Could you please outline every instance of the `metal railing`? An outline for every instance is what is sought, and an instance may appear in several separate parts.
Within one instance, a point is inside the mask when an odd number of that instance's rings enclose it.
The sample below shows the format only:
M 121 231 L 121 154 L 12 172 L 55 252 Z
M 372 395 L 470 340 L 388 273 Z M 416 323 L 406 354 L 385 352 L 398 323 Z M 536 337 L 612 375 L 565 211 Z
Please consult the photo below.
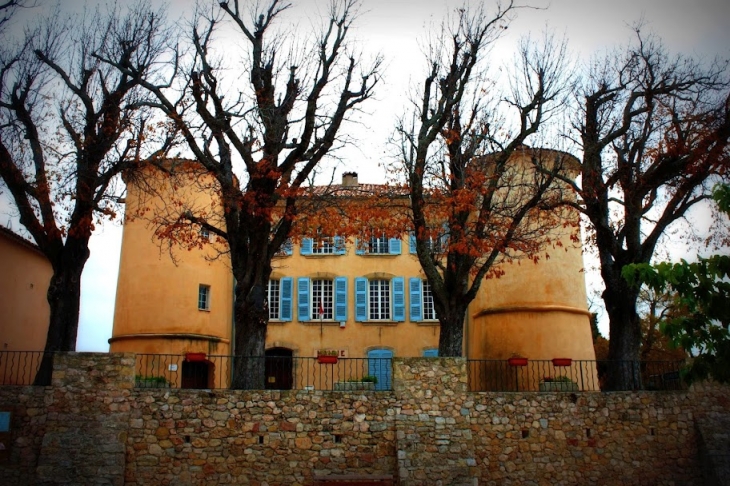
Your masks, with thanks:
M 687 387 L 681 379 L 680 369 L 684 364 L 680 361 L 603 361 L 581 360 L 530 360 L 520 365 L 511 365 L 508 360 L 468 360 L 468 383 L 471 391 L 547 391 L 564 392 L 614 390 L 681 390 Z
M 281 390 L 292 389 L 345 391 L 360 390 L 392 390 L 392 360 L 388 358 L 339 358 L 333 363 L 320 363 L 317 358 L 281 356 L 253 357 L 209 356 L 189 353 L 185 355 L 161 354 L 137 354 L 135 369 L 135 386 L 142 388 L 188 388 L 221 389 L 230 388 L 235 360 L 259 360 L 263 362 L 265 388 Z M 524 366 L 513 366 L 506 360 L 467 360 L 469 390 L 474 391 L 552 391 L 560 392 L 616 390 L 681 390 L 687 387 L 681 377 L 682 361 L 604 361 L 572 360 L 560 362 L 556 360 L 528 360 Z M 42 351 L 0 351 L 0 385 L 34 385 L 43 359 L 49 353 Z
M 298 357 L 278 356 L 256 357 L 155 354 L 137 354 L 135 385 L 140 388 L 185 388 L 218 389 L 230 388 L 233 368 L 236 360 L 263 360 L 265 389 L 281 390 L 294 389 L 348 391 L 359 390 L 374 390 L 379 391 L 392 390 L 392 362 L 390 358 L 339 358 L 333 363 L 324 363 L 313 357 Z
M 34 385 L 35 380 L 45 355 L 52 358 L 53 353 L 44 351 L 0 351 L 0 385 L 16 385 L 21 386 Z M 44 383 L 41 385 L 46 385 L 51 383 Z

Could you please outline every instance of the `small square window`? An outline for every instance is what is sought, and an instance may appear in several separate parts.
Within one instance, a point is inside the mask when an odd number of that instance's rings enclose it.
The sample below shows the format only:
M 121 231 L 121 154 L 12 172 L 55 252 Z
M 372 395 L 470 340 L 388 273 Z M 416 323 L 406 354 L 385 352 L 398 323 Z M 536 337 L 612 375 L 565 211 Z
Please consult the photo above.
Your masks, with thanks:
M 208 229 L 204 227 L 201 227 L 200 230 L 200 235 L 203 239 L 208 240 L 209 240 L 210 236 L 210 233 Z
M 199 285 L 198 302 L 198 310 L 210 310 L 210 286 L 201 284 Z

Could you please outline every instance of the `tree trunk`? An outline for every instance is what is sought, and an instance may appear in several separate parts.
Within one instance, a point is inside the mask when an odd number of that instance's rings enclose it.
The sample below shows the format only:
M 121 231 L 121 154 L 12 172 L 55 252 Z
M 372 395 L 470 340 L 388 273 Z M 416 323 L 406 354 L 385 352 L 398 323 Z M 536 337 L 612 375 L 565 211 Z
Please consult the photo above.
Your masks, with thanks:
M 641 342 L 641 329 L 640 320 L 636 310 L 636 301 L 638 297 L 638 292 L 630 288 L 619 276 L 622 280 L 606 286 L 603 296 L 610 322 L 610 335 L 607 374 L 604 386 L 609 390 L 634 390 L 642 388 L 639 358 Z
M 266 282 L 256 282 L 250 290 L 237 285 L 234 308 L 235 330 L 235 353 L 231 389 L 254 389 L 261 390 L 265 388 L 265 347 L 268 319 L 268 310 L 266 306 Z
M 466 307 L 452 307 L 445 312 L 442 318 L 439 314 L 440 322 L 439 351 L 439 356 L 444 357 L 461 357 L 463 352 L 464 323 L 466 312 Z
M 54 266 L 54 273 L 50 281 L 47 296 L 50 308 L 50 317 L 44 354 L 37 374 L 34 381 L 34 385 L 50 385 L 53 367 L 53 354 L 60 351 L 74 351 L 76 347 L 80 305 L 80 289 L 81 277 L 84 266 L 89 256 L 88 244 L 75 240 L 66 242 L 58 264 Z

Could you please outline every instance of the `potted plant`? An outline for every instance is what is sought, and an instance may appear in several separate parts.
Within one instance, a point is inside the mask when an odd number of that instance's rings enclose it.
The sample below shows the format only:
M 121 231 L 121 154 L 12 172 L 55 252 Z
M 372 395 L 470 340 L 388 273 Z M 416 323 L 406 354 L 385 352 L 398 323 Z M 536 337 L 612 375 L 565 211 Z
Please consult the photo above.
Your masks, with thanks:
M 518 354 L 513 354 L 512 357 L 508 358 L 508 364 L 511 366 L 526 366 L 528 363 L 528 358 L 521 356 Z
M 137 374 L 135 377 L 135 387 L 140 388 L 168 388 L 170 384 L 167 379 L 163 376 L 146 376 Z
M 556 391 L 561 392 L 574 391 L 578 391 L 578 385 L 570 377 L 563 375 L 553 377 L 547 376 L 542 379 L 539 385 L 540 392 Z
M 369 390 L 374 390 L 377 382 L 377 377 L 370 375 L 366 375 L 361 378 L 355 378 L 342 382 L 336 382 L 334 389 L 336 391 Z
M 338 359 L 338 354 L 339 354 L 337 350 L 327 349 L 322 349 L 317 351 L 317 362 L 325 364 L 333 364 L 337 363 Z
M 564 367 L 571 366 L 572 362 L 572 358 L 553 358 L 552 361 L 553 366 L 558 367 Z

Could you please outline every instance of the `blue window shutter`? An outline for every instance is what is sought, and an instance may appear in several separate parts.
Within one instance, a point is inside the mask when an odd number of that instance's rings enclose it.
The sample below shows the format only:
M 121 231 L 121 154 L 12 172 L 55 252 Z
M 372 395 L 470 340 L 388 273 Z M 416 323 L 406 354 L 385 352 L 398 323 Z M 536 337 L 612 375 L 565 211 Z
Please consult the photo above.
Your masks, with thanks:
M 287 239 L 282 245 L 281 248 L 281 252 L 287 256 L 291 256 L 293 253 L 293 245 L 291 240 Z
M 389 245 L 389 254 L 394 254 L 396 255 L 401 254 L 401 239 L 399 238 L 390 238 L 388 243 Z
M 365 252 L 364 248 L 361 248 L 359 242 L 357 238 L 355 240 L 355 252 L 357 255 L 361 255 L 365 254 Z
M 290 277 L 280 278 L 280 315 L 279 317 L 281 321 L 292 321 L 292 295 L 293 279 Z
M 335 298 L 334 307 L 334 319 L 337 321 L 347 321 L 347 277 L 336 277 L 334 280 L 334 300 Z
M 432 349 L 427 349 L 423 351 L 423 357 L 438 357 L 438 348 L 430 348 Z
M 405 285 L 403 277 L 396 277 L 392 279 L 393 305 L 393 320 L 396 322 L 401 322 L 405 321 Z
M 420 278 L 410 278 L 409 281 L 410 314 L 410 322 L 419 322 L 423 320 L 422 313 L 422 282 Z
M 301 254 L 304 255 L 311 255 L 312 253 L 313 242 L 312 238 L 304 238 L 301 242 Z
M 368 282 L 367 278 L 357 277 L 355 280 L 355 320 L 358 322 L 363 322 L 367 321 L 367 294 Z
M 301 322 L 305 322 L 310 320 L 310 280 L 307 278 L 299 278 L 297 283 L 298 287 L 298 320 Z
M 416 246 L 416 241 L 415 232 L 411 231 L 410 233 L 409 231 L 409 253 L 411 254 L 415 254 L 417 253 Z
M 335 236 L 333 239 L 335 247 L 335 251 L 334 253 L 338 255 L 342 255 L 345 254 L 345 241 L 343 237 L 339 236 Z

